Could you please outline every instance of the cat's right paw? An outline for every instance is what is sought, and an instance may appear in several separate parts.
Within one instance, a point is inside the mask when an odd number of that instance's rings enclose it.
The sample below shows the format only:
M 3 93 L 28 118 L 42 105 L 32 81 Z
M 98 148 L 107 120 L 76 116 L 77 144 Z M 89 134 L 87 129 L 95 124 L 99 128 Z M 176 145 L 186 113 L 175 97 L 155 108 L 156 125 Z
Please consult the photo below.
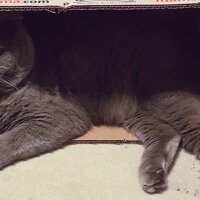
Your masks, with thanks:
M 164 169 L 160 168 L 154 171 L 152 171 L 152 167 L 150 165 L 143 170 L 140 171 L 140 180 L 143 190 L 148 193 L 155 193 L 160 192 L 166 189 L 167 187 L 165 177 L 165 173 Z

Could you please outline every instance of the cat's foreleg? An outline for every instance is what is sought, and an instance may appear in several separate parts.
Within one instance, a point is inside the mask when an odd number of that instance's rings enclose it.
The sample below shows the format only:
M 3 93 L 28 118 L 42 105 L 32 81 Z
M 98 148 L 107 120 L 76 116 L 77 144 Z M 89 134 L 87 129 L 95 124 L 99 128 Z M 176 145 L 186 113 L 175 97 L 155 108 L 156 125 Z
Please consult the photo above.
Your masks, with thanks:
M 52 151 L 58 148 L 62 147 L 70 140 L 77 137 L 82 135 L 88 131 L 91 127 L 91 123 L 87 116 L 83 117 L 83 114 L 78 113 L 74 110 L 70 110 L 68 116 L 66 110 L 62 115 L 60 110 L 59 114 L 53 113 L 48 117 L 41 113 L 41 115 L 35 116 L 31 119 L 16 126 L 10 130 L 1 135 L 0 136 L 0 169 L 2 169 L 9 165 L 18 161 L 23 160 L 40 155 L 41 154 Z M 64 105 L 62 109 L 64 110 Z
M 169 125 L 163 122 L 158 119 L 143 113 L 137 113 L 126 121 L 124 126 L 127 130 L 135 135 L 141 140 L 144 145 L 145 149 L 142 157 L 142 161 L 139 170 L 139 176 L 142 187 L 146 192 L 151 193 L 157 192 L 166 188 L 166 178 L 169 168 L 173 162 L 179 146 L 181 138 L 173 128 Z

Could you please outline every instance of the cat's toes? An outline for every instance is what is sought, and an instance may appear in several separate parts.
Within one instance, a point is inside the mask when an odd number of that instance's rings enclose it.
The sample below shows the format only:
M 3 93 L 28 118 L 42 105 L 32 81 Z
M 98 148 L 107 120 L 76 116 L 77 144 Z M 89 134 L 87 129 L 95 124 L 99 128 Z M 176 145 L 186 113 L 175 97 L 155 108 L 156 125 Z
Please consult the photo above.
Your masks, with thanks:
M 143 190 L 148 193 L 154 193 L 159 192 L 165 189 L 166 189 L 167 186 L 165 180 L 165 173 L 163 169 L 161 168 L 153 172 L 152 171 L 148 171 L 148 169 L 144 171 L 144 172 L 140 174 L 140 179 Z

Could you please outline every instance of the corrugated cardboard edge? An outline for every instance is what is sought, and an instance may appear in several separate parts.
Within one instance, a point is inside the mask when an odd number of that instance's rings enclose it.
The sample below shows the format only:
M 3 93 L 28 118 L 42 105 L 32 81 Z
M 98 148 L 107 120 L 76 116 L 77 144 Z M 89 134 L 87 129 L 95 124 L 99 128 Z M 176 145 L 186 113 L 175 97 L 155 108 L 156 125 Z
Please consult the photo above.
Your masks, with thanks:
M 101 126 L 97 127 L 93 127 L 89 132 L 84 135 L 80 137 L 75 140 L 77 143 L 90 143 L 94 144 L 98 143 L 102 143 L 107 144 L 105 143 L 111 144 L 109 143 L 116 144 L 122 144 L 120 143 L 127 144 L 134 144 L 139 142 L 137 138 L 132 134 L 127 132 L 124 128 L 108 126 Z
M 138 140 L 73 140 L 67 143 L 70 144 L 140 144 L 141 146 L 142 142 Z
M 141 10 L 158 9 L 176 9 L 193 8 L 200 8 L 200 4 L 199 3 L 197 4 L 183 4 L 165 5 L 145 5 L 123 6 L 122 5 L 118 6 L 72 6 L 65 9 L 64 11 L 73 10 Z
M 60 12 L 65 10 L 62 7 L 58 6 L 14 6 L 16 7 L 8 6 L 0 6 L 0 11 L 46 11 L 54 13 L 58 13 Z
M 176 9 L 195 8 L 200 8 L 200 3 L 193 3 L 191 4 L 167 4 L 159 5 L 161 4 L 155 5 L 109 5 L 70 5 L 65 7 L 59 6 L 55 6 L 51 5 L 47 6 L 1 6 L 0 4 L 0 11 L 47 11 L 55 13 L 65 12 L 73 10 L 139 10 L 166 9 Z

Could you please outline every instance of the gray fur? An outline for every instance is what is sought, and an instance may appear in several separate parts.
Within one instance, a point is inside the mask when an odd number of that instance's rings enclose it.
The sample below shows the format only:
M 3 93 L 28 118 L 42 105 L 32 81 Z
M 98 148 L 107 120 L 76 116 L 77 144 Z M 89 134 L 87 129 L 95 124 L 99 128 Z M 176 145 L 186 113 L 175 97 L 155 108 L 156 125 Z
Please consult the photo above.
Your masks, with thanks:
M 64 100 L 59 94 L 46 91 L 38 85 L 35 85 L 34 83 L 27 80 L 23 82 L 32 69 L 34 61 L 34 53 L 32 43 L 29 37 L 20 24 L 9 16 L 6 19 L 6 23 L 5 27 L 1 26 L 2 29 L 8 29 L 12 32 L 8 42 L 3 40 L 2 44 L 7 45 L 2 51 L 0 58 L 1 79 L 2 85 L 1 84 L 0 115 L 0 128 L 1 132 L 0 139 L 0 167 L 1 169 L 17 161 L 25 159 L 51 151 L 59 147 L 62 147 L 65 143 L 74 138 L 81 135 L 86 132 L 91 128 L 91 122 L 87 115 L 85 110 L 78 104 L 76 100 L 70 97 Z M 16 25 L 14 29 L 11 26 Z
M 6 44 L 6 50 L 1 52 L 0 59 L 1 91 L 0 108 L 0 165 L 1 169 L 15 162 L 52 151 L 63 146 L 70 140 L 84 134 L 94 125 L 114 125 L 123 127 L 131 133 L 136 135 L 143 143 L 145 148 L 139 171 L 139 175 L 142 187 L 146 192 L 153 193 L 166 188 L 166 179 L 170 168 L 175 159 L 180 145 L 195 155 L 200 160 L 200 97 L 199 85 L 200 69 L 199 61 L 200 39 L 199 13 L 192 10 L 184 11 L 143 11 L 132 13 L 119 13 L 108 12 L 88 14 L 80 12 L 72 13 L 67 13 L 58 17 L 48 14 L 26 14 L 25 25 L 34 42 L 35 52 L 30 38 L 19 22 L 22 19 L 7 15 L 1 21 L 9 20 L 11 23 L 1 24 L 0 29 L 13 34 L 6 34 L 9 38 L 2 37 L 0 47 Z M 192 27 L 195 31 L 191 32 L 188 27 Z

